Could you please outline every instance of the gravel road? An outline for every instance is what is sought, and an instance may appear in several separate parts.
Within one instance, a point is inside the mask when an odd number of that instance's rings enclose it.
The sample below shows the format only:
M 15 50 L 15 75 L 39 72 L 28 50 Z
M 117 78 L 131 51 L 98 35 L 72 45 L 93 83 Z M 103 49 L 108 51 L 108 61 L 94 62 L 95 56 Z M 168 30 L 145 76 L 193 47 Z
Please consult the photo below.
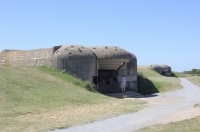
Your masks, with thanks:
M 200 111 L 199 107 L 195 107 L 194 108 L 195 104 L 200 104 L 200 87 L 197 86 L 193 84 L 187 80 L 182 78 L 180 78 L 180 82 L 183 87 L 183 89 L 167 93 L 156 94 L 159 96 L 150 97 L 138 98 L 139 99 L 149 102 L 148 106 L 142 110 L 135 113 L 117 116 L 117 117 L 110 118 L 79 126 L 75 127 L 68 128 L 68 129 L 56 130 L 53 132 L 123 132 L 129 132 L 148 126 L 161 123 L 168 123 L 168 122 L 181 120 L 194 117 L 195 116 L 200 115 L 199 111 Z

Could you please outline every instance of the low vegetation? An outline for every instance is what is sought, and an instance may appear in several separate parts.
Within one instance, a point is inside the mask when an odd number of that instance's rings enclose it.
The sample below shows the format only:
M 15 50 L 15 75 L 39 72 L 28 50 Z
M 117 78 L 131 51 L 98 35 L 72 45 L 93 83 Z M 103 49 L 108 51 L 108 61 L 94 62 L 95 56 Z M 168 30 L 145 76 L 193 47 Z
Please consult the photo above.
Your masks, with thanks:
M 200 107 L 200 104 L 198 103 L 194 105 L 194 108 Z
M 187 74 L 198 75 L 200 76 L 200 69 L 193 69 L 189 71 L 184 71 L 183 74 Z
M 195 117 L 197 118 L 194 118 L 182 121 L 174 122 L 168 123 L 170 124 L 162 125 L 154 125 L 149 127 L 143 128 L 137 131 L 133 131 L 136 132 L 199 132 L 200 130 L 199 123 L 200 125 L 200 117 Z
M 147 94 L 159 92 L 166 92 L 174 90 L 179 89 L 181 88 L 180 81 L 176 76 L 170 77 L 161 75 L 155 71 L 147 67 L 138 67 L 138 91 L 143 94 Z
M 188 80 L 197 85 L 200 86 L 200 73 L 199 75 L 200 70 L 196 69 L 192 69 L 191 71 L 186 71 L 182 73 L 175 72 L 175 74 L 177 77 L 184 78 L 188 79 Z
M 34 131 L 44 131 L 52 129 L 65 128 L 76 125 L 82 124 L 100 119 L 137 111 L 144 107 L 144 102 L 136 99 L 128 100 L 118 99 L 106 96 L 99 93 L 94 90 L 88 82 L 84 82 L 80 80 L 69 75 L 63 73 L 51 68 L 43 67 L 36 68 L 20 67 L 0 67 L 0 131 L 13 132 Z
M 200 76 L 187 76 L 189 77 L 184 77 L 193 83 L 199 86 L 200 86 Z
M 173 72 L 174 76 L 181 78 L 184 78 L 192 75 L 189 74 L 184 74 L 180 72 Z

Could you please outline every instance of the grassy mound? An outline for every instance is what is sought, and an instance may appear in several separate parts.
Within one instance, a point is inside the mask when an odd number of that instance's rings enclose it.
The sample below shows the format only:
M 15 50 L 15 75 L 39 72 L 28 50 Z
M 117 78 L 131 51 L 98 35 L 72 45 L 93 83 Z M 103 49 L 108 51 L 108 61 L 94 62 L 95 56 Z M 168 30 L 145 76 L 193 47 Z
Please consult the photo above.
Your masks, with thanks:
M 144 102 L 137 100 L 124 100 L 108 97 L 99 93 L 94 91 L 91 86 L 90 82 L 84 82 L 80 80 L 69 75 L 63 73 L 51 68 L 41 67 L 37 68 L 19 67 L 0 67 L 0 126 L 0 131 L 12 132 L 33 131 L 44 131 L 52 129 L 69 127 L 71 126 L 85 123 L 104 118 L 115 116 L 120 114 L 133 112 L 137 111 L 143 107 Z
M 138 80 L 138 92 L 145 95 L 146 94 L 158 93 L 158 90 L 157 89 L 154 85 L 151 80 L 150 80 L 142 74 L 140 72 L 137 77 L 138 77 L 137 80 L 138 78 L 137 82 Z
M 143 94 L 147 94 L 159 92 L 166 92 L 174 90 L 181 88 L 180 81 L 177 77 L 169 77 L 161 75 L 155 71 L 147 67 L 138 67 L 138 91 Z

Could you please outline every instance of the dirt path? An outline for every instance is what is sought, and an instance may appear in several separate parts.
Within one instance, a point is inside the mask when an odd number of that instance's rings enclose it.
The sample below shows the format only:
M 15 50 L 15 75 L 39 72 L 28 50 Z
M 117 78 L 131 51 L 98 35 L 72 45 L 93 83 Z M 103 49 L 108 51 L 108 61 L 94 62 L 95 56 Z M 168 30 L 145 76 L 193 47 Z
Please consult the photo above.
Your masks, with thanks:
M 195 104 L 200 104 L 200 87 L 197 86 L 188 81 L 188 80 L 181 78 L 181 84 L 183 87 L 183 89 L 176 91 L 162 94 L 158 94 L 158 96 L 143 98 L 138 98 L 140 99 L 149 102 L 148 107 L 138 112 L 130 114 L 123 115 L 107 119 L 98 121 L 80 126 L 69 128 L 70 129 L 57 130 L 54 132 L 110 132 L 122 132 L 120 131 L 128 132 L 136 130 L 147 126 L 156 124 L 161 123 L 167 123 L 169 122 L 182 120 L 194 117 L 200 115 L 200 107 L 195 107 Z

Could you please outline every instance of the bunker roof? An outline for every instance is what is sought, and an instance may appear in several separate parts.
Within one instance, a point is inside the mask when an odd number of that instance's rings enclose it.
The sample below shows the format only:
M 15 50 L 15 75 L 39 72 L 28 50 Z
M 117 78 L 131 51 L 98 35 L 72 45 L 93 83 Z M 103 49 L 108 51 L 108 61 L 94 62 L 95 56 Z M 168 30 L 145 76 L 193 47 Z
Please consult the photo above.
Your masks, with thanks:
M 98 59 L 130 59 L 128 60 L 136 59 L 135 55 L 123 49 L 116 46 L 97 46 L 95 47 L 90 47 L 90 48 L 96 55 Z
M 91 50 L 88 48 L 81 45 L 65 45 L 61 46 L 58 50 L 55 51 L 54 55 L 61 56 L 68 58 L 70 56 L 76 57 L 77 55 L 77 57 L 84 56 L 94 56 L 96 57 L 92 50 Z
M 150 66 L 153 68 L 163 68 L 159 65 L 155 64 Z
M 171 67 L 167 65 L 161 65 L 162 68 L 166 68 L 171 69 Z

